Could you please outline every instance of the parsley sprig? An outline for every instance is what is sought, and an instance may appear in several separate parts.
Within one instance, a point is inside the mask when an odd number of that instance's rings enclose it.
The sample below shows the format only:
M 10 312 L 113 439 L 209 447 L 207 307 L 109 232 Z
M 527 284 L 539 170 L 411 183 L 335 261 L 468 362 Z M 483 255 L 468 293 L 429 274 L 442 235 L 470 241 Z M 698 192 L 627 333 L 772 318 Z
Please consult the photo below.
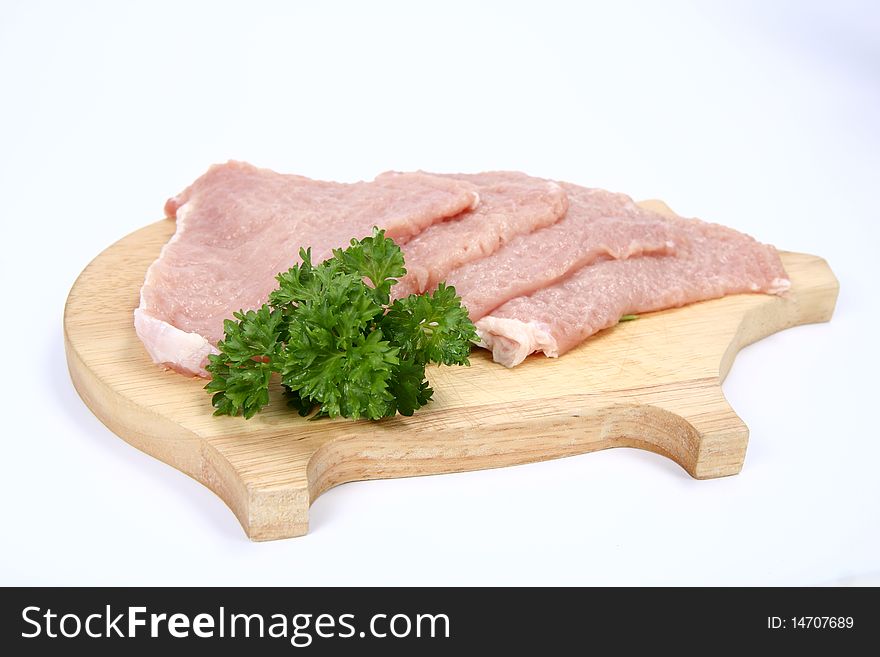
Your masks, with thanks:
M 309 249 L 300 249 L 301 263 L 277 276 L 279 286 L 260 309 L 234 313 L 234 319 L 224 321 L 225 338 L 218 343 L 219 355 L 210 355 L 207 369 L 213 378 L 205 389 L 211 393 L 216 415 L 241 415 L 250 419 L 269 402 L 269 387 L 274 375 L 279 375 L 289 404 L 303 415 L 378 419 L 400 413 L 408 416 L 431 400 L 433 392 L 425 377 L 426 364 L 468 365 L 470 346 L 476 339 L 475 329 L 453 288 L 441 283 L 433 293 L 409 296 L 390 303 L 391 286 L 406 273 L 402 251 L 382 230 L 374 229 L 372 235 L 333 252 L 333 257 L 313 266 Z

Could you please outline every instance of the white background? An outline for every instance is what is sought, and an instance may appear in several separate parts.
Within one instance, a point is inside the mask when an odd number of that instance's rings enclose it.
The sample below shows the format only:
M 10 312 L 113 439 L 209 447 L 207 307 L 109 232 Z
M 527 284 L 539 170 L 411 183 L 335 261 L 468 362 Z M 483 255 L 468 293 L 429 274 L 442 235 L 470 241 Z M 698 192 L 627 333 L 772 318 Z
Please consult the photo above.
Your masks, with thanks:
M 194 3 L 0 2 L 0 203 L 3 233 L 0 397 L 3 405 L 0 584 L 813 584 L 880 581 L 880 433 L 877 429 L 878 184 L 880 180 L 880 13 L 873 2 L 541 2 Z M 164 202 L 215 162 L 232 158 L 312 177 L 352 181 L 392 168 L 455 171 L 510 169 L 665 200 L 679 213 L 723 222 L 783 248 L 827 257 L 842 284 L 834 321 L 785 331 L 742 351 L 723 389 L 752 432 L 743 474 L 722 480 L 694 481 L 670 460 L 633 450 L 614 450 L 528 466 L 456 475 L 347 484 L 325 493 L 311 509 L 310 535 L 261 545 L 247 541 L 233 514 L 208 489 L 115 438 L 81 403 L 68 378 L 62 343 L 61 311 L 70 285 L 87 262 L 116 239 L 160 217 Z

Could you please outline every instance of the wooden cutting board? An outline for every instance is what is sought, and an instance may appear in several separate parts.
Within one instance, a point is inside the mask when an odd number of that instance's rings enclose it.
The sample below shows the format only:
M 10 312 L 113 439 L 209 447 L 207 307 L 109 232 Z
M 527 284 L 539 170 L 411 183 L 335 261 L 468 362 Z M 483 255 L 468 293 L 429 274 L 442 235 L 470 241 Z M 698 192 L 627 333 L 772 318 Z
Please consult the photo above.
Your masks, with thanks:
M 66 352 L 72 381 L 86 404 L 112 431 L 138 448 L 179 469 L 206 485 L 228 504 L 252 540 L 270 540 L 306 534 L 310 503 L 331 487 L 348 481 L 454 472 L 519 464 L 620 446 L 644 448 L 671 458 L 697 479 L 733 475 L 742 469 L 749 431 L 725 400 L 720 385 L 740 348 L 786 327 L 831 319 L 839 285 L 825 261 L 813 255 L 783 253 L 783 260 L 794 286 L 785 298 L 763 295 L 737 295 L 649 315 L 602 332 L 559 359 L 532 356 L 512 371 L 493 363 L 485 350 L 474 349 L 471 368 L 447 367 L 428 370 L 436 400 L 410 418 L 394 417 L 377 422 L 344 420 L 305 421 L 286 408 L 276 387 L 271 405 L 252 420 L 213 416 L 204 380 L 188 378 L 153 365 L 135 333 L 132 316 L 146 269 L 175 230 L 173 221 L 163 220 L 141 229 L 106 249 L 80 274 L 68 297 L 64 318 Z M 661 212 L 672 213 L 664 204 L 652 200 L 643 204 Z

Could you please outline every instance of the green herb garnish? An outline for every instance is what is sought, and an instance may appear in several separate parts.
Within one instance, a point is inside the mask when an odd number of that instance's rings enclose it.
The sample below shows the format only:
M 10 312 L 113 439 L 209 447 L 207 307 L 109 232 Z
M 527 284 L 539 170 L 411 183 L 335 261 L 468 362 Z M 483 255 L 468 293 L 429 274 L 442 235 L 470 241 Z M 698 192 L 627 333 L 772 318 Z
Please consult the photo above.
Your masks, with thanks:
M 619 322 L 626 322 L 635 320 L 639 319 L 639 316 L 634 314 L 626 314 L 628 315 L 623 315 L 619 320 Z
M 453 288 L 440 284 L 434 293 L 409 296 L 389 304 L 391 286 L 406 272 L 400 248 L 376 228 L 371 237 L 351 241 L 349 248 L 334 250 L 332 258 L 312 266 L 310 250 L 300 249 L 301 263 L 278 275 L 279 286 L 259 310 L 234 313 L 234 319 L 224 321 L 225 338 L 218 343 L 219 355 L 210 355 L 207 369 L 213 377 L 205 389 L 211 393 L 216 415 L 242 415 L 249 419 L 269 402 L 269 384 L 274 374 L 280 376 L 289 405 L 305 416 L 317 411 L 316 416 L 381 419 L 396 414 L 409 415 L 432 399 L 433 392 L 425 377 L 426 364 L 468 365 L 470 346 L 476 339 L 475 329 Z

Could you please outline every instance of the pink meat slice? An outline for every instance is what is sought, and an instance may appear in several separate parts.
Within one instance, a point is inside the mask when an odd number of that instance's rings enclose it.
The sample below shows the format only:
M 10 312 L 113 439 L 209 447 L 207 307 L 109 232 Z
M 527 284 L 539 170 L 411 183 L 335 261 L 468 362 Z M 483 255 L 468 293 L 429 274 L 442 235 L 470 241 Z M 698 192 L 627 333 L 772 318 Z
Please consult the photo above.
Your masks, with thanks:
M 606 259 L 584 267 L 562 282 L 526 296 L 514 298 L 478 321 L 476 326 L 483 345 L 492 351 L 494 360 L 510 368 L 518 364 L 531 353 L 541 351 L 547 356 L 555 357 L 568 351 L 598 331 L 615 325 L 624 314 L 656 311 L 735 293 L 758 292 L 777 294 L 789 289 L 790 283 L 776 250 L 732 229 L 695 220 L 673 219 L 688 232 L 688 239 L 680 241 L 675 255 L 639 257 L 627 260 Z
M 479 205 L 449 221 L 431 226 L 401 247 L 405 257 L 407 273 L 392 289 L 392 298 L 399 298 L 433 289 L 454 269 L 467 263 L 490 255 L 515 237 L 555 223 L 564 215 L 568 207 L 568 196 L 559 184 L 517 172 L 488 172 L 476 174 L 435 174 L 451 179 L 469 182 L 477 187 L 480 197 Z
M 330 257 L 333 248 L 345 247 L 351 239 L 365 237 L 375 225 L 386 230 L 388 236 L 403 242 L 435 223 L 474 207 L 479 199 L 475 186 L 467 182 L 419 173 L 403 174 L 350 184 L 318 181 L 299 176 L 282 174 L 239 162 L 213 166 L 181 194 L 166 202 L 166 214 L 177 218 L 177 231 L 148 270 L 135 315 L 135 329 L 154 361 L 185 373 L 207 376 L 204 366 L 208 354 L 217 352 L 214 346 L 223 335 L 223 321 L 238 310 L 258 308 L 276 286 L 275 275 L 299 261 L 299 247 L 311 246 L 314 263 Z
M 682 232 L 677 226 L 658 214 L 639 207 L 630 197 L 598 189 L 590 189 L 567 183 L 560 183 L 569 197 L 569 209 L 561 220 L 545 228 L 517 237 L 488 257 L 467 264 L 449 273 L 445 281 L 456 288 L 473 322 L 507 301 L 559 282 L 572 272 L 601 258 L 625 259 L 647 253 L 672 253 Z

